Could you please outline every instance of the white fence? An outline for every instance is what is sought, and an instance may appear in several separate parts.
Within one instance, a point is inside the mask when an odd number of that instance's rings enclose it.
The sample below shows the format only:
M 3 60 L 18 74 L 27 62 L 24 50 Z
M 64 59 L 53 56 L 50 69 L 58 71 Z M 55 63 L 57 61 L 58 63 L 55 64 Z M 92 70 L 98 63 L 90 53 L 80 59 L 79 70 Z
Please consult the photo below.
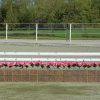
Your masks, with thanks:
M 96 53 L 95 52 L 93 53 L 80 53 L 82 52 L 78 53 L 76 53 L 72 52 L 74 53 L 68 52 L 69 53 L 62 52 L 64 53 L 59 52 L 55 53 L 47 52 L 46 53 L 42 52 L 0 52 L 0 56 L 3 58 L 0 58 L 0 61 L 100 61 L 100 52 Z M 21 57 L 21 58 L 19 57 L 20 55 Z M 24 57 L 28 56 L 27 57 L 27 58 Z
M 6 40 L 11 39 L 29 39 L 36 40 L 36 41 L 41 39 L 50 40 L 69 40 L 71 43 L 71 40 L 75 39 L 76 41 L 76 39 L 81 40 L 86 39 L 84 40 L 95 39 L 100 39 L 100 23 L 0 23 L 0 38 L 3 39 L 5 38 Z
M 0 56 L 59 56 L 57 57 L 64 56 L 77 56 L 75 57 L 80 56 L 84 57 L 88 56 L 92 56 L 90 57 L 96 56 L 100 56 L 100 52 L 96 53 L 95 52 L 89 53 L 84 53 L 82 52 L 78 53 L 74 52 L 76 53 L 72 52 L 74 53 L 68 52 L 69 53 L 63 52 L 64 53 L 58 52 L 53 53 L 51 52 L 0 52 Z

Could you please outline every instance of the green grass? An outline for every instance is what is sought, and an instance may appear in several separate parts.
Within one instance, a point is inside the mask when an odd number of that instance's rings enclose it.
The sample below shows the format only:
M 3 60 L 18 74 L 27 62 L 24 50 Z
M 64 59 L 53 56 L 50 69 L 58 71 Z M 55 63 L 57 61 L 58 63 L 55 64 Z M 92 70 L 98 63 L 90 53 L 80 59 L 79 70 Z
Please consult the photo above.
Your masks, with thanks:
M 9 83 L 0 83 L 0 100 L 100 100 L 100 84 L 98 83 L 37 83 L 19 82 L 13 83 L 7 82 Z
M 49 40 L 54 39 L 60 39 L 65 40 L 67 38 L 68 40 L 69 36 L 69 30 L 58 29 L 54 30 L 47 29 L 43 30 L 38 30 L 38 39 L 51 39 Z M 87 40 L 92 39 L 100 39 L 100 30 L 99 28 L 97 29 L 72 29 L 72 39 L 89 39 Z M 35 39 L 35 34 L 36 36 L 35 30 L 29 30 L 25 29 L 27 30 L 9 30 L 8 33 L 8 38 L 17 39 Z M 0 31 L 0 38 L 4 37 L 5 35 L 5 31 Z

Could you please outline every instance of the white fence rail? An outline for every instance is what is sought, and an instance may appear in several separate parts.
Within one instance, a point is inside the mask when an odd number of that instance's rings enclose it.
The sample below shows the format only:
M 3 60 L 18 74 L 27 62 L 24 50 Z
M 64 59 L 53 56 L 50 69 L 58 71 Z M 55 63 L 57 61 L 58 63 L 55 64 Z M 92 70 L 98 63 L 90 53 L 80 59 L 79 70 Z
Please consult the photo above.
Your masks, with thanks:
M 72 52 L 74 53 L 68 52 L 69 53 L 63 52 L 64 53 L 59 52 L 55 53 L 47 52 L 46 53 L 42 52 L 0 52 L 0 56 L 3 58 L 0 58 L 0 61 L 100 61 L 100 52 L 96 53 L 95 52 L 91 53 L 80 53 L 82 52 L 78 53 L 76 53 Z M 27 56 L 29 58 L 24 58 Z M 21 58 L 18 57 L 21 56 Z M 90 58 L 87 58 L 88 57 Z M 96 58 L 97 57 L 99 58 Z
M 84 57 L 88 56 L 92 56 L 90 57 L 96 56 L 100 56 L 100 52 L 93 52 L 91 53 L 87 52 L 89 53 L 84 52 L 86 53 L 82 52 L 77 53 L 75 52 L 66 52 L 68 53 L 64 52 L 0 52 L 0 56 L 60 56 L 58 57 L 63 56 L 77 56 L 75 57 L 80 56 Z
M 11 39 L 32 39 L 36 40 L 36 41 L 41 39 L 50 40 L 69 40 L 71 43 L 71 40 L 75 39 L 76 41 L 76 39 L 80 40 L 85 39 L 85 40 L 87 39 L 88 40 L 93 39 L 91 40 L 97 39 L 95 40 L 100 39 L 100 23 L 0 23 L 0 36 L 1 38 L 5 38 L 6 40 Z
M 94 61 L 100 62 L 100 58 L 0 58 L 0 61 L 87 61 L 96 62 Z

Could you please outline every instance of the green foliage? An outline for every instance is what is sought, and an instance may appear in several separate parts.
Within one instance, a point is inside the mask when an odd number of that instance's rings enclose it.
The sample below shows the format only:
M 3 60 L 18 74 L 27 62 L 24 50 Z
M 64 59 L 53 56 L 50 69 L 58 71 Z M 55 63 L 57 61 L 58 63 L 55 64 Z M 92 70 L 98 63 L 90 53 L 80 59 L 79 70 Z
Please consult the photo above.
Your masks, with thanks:
M 17 12 L 15 6 L 15 4 L 13 4 L 12 0 L 6 0 L 4 1 L 3 1 L 1 9 L 3 18 L 4 20 L 4 22 L 13 23 L 17 22 Z
M 95 23 L 100 22 L 100 0 L 2 0 L 2 2 L 0 4 L 0 22 L 17 23 L 15 22 L 28 23 L 36 22 L 41 23 L 48 23 L 46 22 L 53 23 L 57 23 L 64 22 L 71 23 L 69 22 L 85 23 L 89 22 L 90 23 Z

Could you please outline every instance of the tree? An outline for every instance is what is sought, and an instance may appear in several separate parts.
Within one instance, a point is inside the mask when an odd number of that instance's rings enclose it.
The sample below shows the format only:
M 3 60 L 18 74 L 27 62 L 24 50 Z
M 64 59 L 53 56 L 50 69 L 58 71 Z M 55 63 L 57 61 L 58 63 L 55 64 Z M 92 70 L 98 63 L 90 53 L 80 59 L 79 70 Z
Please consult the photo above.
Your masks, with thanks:
M 33 22 L 34 16 L 34 0 L 16 0 L 16 7 L 17 9 L 19 22 L 20 22 L 23 23 L 21 22 L 28 23 Z
M 39 22 L 61 22 L 63 17 L 64 5 L 63 7 L 64 3 L 64 0 L 37 0 L 36 2 L 35 0 L 35 5 L 34 9 L 35 13 L 35 19 Z
M 0 22 L 5 22 L 14 23 L 18 22 L 25 23 L 30 23 L 34 22 L 45 23 L 49 22 L 50 23 L 59 23 L 64 22 L 68 23 L 72 22 L 85 23 L 90 22 L 88 23 L 100 22 L 100 0 L 1 0 L 0 3 Z
M 4 21 L 5 22 L 10 23 L 14 23 L 18 21 L 17 18 L 17 14 L 16 9 L 13 3 L 13 0 L 5 0 L 4 2 L 3 0 L 2 7 L 2 14 Z
M 100 22 L 100 0 L 91 0 L 92 6 L 91 4 L 92 14 L 91 16 L 92 18 L 95 22 Z

